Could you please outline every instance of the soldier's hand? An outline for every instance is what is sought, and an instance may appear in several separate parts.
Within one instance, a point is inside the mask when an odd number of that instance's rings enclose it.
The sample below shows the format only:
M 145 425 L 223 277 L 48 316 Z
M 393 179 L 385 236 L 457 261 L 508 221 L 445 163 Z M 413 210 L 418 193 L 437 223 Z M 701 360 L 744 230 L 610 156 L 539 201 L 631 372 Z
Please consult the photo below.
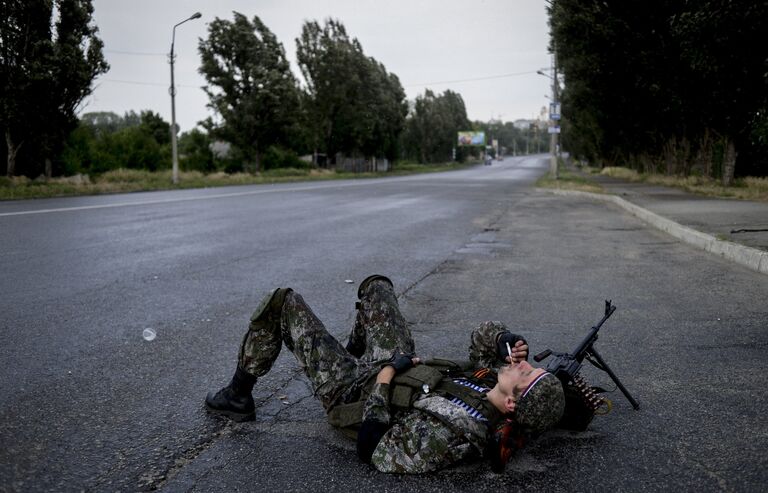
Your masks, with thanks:
M 518 340 L 512 348 L 512 359 L 509 363 L 518 363 L 527 360 L 528 356 L 528 347 L 527 343 L 523 340 Z M 507 361 L 509 361 L 509 357 L 506 357 Z
M 389 362 L 388 361 L 387 366 L 392 366 L 396 373 L 400 373 L 407 370 L 411 368 L 420 362 L 419 358 L 413 356 L 405 353 L 399 350 L 396 350 Z
M 519 336 L 508 332 L 504 332 L 497 338 L 497 356 L 503 361 L 510 363 L 517 363 L 524 360 L 527 360 L 528 354 L 528 346 L 526 340 Z M 511 351 L 511 359 L 510 356 L 510 349 Z

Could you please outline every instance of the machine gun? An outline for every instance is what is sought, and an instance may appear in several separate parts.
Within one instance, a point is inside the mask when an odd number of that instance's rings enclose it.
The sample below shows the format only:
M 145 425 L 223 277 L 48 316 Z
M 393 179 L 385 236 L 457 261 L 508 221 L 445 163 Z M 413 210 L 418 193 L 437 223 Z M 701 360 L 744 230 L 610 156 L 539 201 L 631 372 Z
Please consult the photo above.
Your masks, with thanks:
M 610 408 L 610 403 L 607 399 L 598 396 L 594 388 L 588 386 L 580 374 L 584 359 L 599 369 L 607 373 L 631 404 L 635 410 L 639 409 L 639 405 L 596 350 L 594 344 L 598 337 L 598 331 L 605 322 L 616 310 L 616 306 L 611 304 L 611 300 L 605 300 L 605 316 L 594 326 L 590 330 L 588 334 L 576 348 L 570 353 L 558 353 L 548 349 L 534 356 L 535 362 L 539 362 L 552 355 L 556 357 L 548 363 L 546 370 L 559 378 L 563 385 L 566 397 L 566 405 L 565 414 L 559 425 L 560 427 L 573 430 L 584 430 L 600 407 L 607 404 Z

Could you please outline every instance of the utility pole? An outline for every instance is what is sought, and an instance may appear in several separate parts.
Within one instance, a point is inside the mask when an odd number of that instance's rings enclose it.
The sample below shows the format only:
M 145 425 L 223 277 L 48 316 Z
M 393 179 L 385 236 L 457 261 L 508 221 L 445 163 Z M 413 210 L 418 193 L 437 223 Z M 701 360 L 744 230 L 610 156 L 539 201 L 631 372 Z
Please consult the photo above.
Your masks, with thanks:
M 557 149 L 558 135 L 559 127 L 558 123 L 560 118 L 559 109 L 557 74 L 556 51 L 553 51 L 553 56 L 552 97 L 552 106 L 550 110 L 550 150 L 551 156 L 550 171 L 553 179 L 558 180 L 558 162 Z
M 171 85 L 169 91 L 171 96 L 172 110 L 171 136 L 172 152 L 172 180 L 173 184 L 178 184 L 179 180 L 178 175 L 178 161 L 177 138 L 175 106 L 175 96 L 176 92 L 174 80 L 174 64 L 175 56 L 174 52 L 175 38 L 175 29 L 180 25 L 190 20 L 201 18 L 201 13 L 197 12 L 190 17 L 173 26 L 172 35 L 172 41 L 169 58 L 170 62 L 171 80 Z
M 531 125 L 533 124 L 528 124 L 528 127 L 526 131 L 526 155 L 530 154 L 530 141 Z

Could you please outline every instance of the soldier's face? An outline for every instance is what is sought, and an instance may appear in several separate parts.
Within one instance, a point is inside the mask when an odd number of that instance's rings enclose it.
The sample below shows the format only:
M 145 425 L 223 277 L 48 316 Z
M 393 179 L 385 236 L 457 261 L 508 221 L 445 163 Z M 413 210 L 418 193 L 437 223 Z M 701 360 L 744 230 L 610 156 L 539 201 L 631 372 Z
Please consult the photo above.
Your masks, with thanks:
M 526 360 L 521 362 L 504 366 L 500 368 L 498 375 L 498 384 L 505 395 L 512 396 L 516 402 L 532 382 L 540 375 L 546 371 L 541 368 L 533 368 Z

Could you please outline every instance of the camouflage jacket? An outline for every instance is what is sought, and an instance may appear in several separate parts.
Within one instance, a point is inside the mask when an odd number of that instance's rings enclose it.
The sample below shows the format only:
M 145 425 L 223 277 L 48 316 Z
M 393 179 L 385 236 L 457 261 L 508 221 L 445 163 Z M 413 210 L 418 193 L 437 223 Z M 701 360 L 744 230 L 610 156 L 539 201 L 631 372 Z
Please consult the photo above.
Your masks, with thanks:
M 363 420 L 376 422 L 388 428 L 378 442 L 371 457 L 371 464 L 380 472 L 401 473 L 423 473 L 438 470 L 458 462 L 480 457 L 488 440 L 489 431 L 487 423 L 471 416 L 465 409 L 434 393 L 420 395 L 410 409 L 391 410 L 389 403 L 390 386 L 386 384 L 375 384 L 364 406 Z M 507 329 L 497 322 L 487 322 L 473 332 L 469 355 L 476 367 L 497 367 L 504 363 L 497 358 L 495 342 L 497 335 Z

